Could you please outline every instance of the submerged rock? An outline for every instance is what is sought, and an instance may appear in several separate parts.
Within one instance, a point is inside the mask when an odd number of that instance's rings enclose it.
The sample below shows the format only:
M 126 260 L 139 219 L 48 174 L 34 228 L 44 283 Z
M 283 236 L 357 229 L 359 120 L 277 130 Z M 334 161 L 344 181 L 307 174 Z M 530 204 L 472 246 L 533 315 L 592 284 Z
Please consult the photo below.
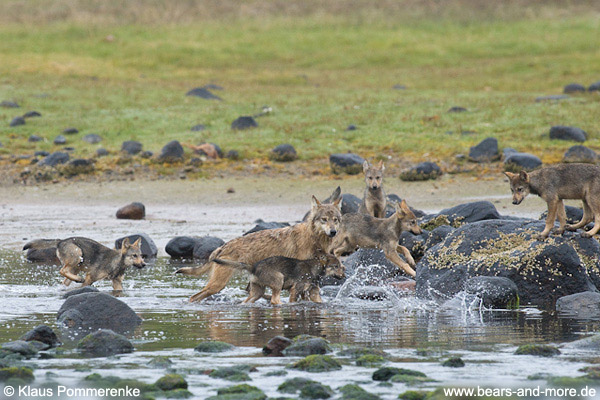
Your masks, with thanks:
M 419 377 L 426 378 L 426 375 L 424 373 L 417 371 L 408 369 L 391 367 L 382 367 L 375 371 L 372 376 L 372 379 L 376 381 L 388 381 L 393 377 L 399 375 Z
M 295 342 L 285 349 L 283 352 L 286 356 L 304 356 L 316 354 L 323 354 L 330 353 L 332 350 L 330 346 L 329 347 L 329 342 L 324 339 L 320 338 L 309 338 L 305 340 L 300 340 Z
M 600 318 L 600 293 L 589 291 L 578 293 L 559 298 L 556 303 L 556 310 L 560 313 L 565 314 L 571 317 L 586 319 L 596 319 Z
M 169 391 L 179 389 L 187 389 L 188 385 L 187 381 L 181 375 L 177 374 L 167 374 L 157 380 L 155 384 L 157 388 L 163 391 Z
M 325 372 L 334 370 L 338 370 L 342 368 L 340 363 L 335 359 L 329 356 L 325 355 L 317 354 L 307 356 L 303 359 L 296 362 L 291 365 L 290 368 L 308 372 Z
M 54 347 L 62 345 L 55 332 L 51 328 L 46 325 L 40 325 L 24 334 L 20 339 L 26 341 L 37 341 L 45 344 L 50 347 Z
M 348 384 L 339 388 L 339 390 L 342 394 L 341 400 L 380 400 L 380 397 L 374 394 L 369 393 L 365 390 L 359 386 L 355 384 Z
M 219 388 L 217 391 L 217 396 L 213 396 L 208 398 L 207 400 L 266 400 L 267 398 L 263 391 L 256 387 L 250 385 L 244 384 L 237 385 L 225 388 Z
M 300 391 L 300 398 L 307 399 L 328 399 L 334 395 L 334 391 L 330 387 L 317 382 L 311 383 L 304 386 Z
M 299 392 L 302 388 L 306 386 L 317 382 L 309 379 L 300 377 L 295 377 L 297 378 L 292 378 L 287 380 L 278 386 L 277 390 L 283 393 L 293 394 Z
M 74 334 L 86 333 L 100 329 L 108 329 L 120 333 L 131 332 L 143 321 L 127 304 L 105 293 L 84 293 L 82 294 L 74 295 L 67 298 L 57 313 L 57 320 L 60 325 Z
M 461 358 L 457 357 L 453 357 L 446 360 L 442 363 L 442 366 L 447 367 L 456 368 L 460 368 L 465 366 L 464 362 Z
M 85 356 L 92 357 L 105 357 L 118 354 L 131 353 L 134 349 L 132 344 L 125 336 L 118 334 L 111 330 L 101 329 L 86 336 L 78 343 L 77 347 Z
M 236 365 L 231 367 L 224 367 L 218 368 L 209 373 L 209 377 L 217 379 L 223 379 L 236 382 L 246 381 L 250 381 L 251 379 L 247 372 L 253 372 L 257 369 L 249 365 Z
M 219 341 L 202 341 L 193 349 L 196 351 L 202 353 L 219 353 L 228 351 L 232 350 L 236 347 L 231 344 Z
M 476 295 L 481 300 L 484 307 L 497 309 L 514 309 L 519 307 L 519 298 L 517 286 L 514 282 L 507 278 L 495 276 L 477 276 L 469 279 L 465 282 L 465 293 Z
M 15 341 L 7 342 L 0 345 L 0 350 L 8 351 L 9 352 L 16 353 L 28 358 L 33 356 L 37 354 L 38 350 L 31 342 L 23 340 L 17 340 Z
M 543 230 L 544 223 L 539 221 L 488 220 L 464 225 L 447 236 L 445 240 L 427 251 L 417 266 L 417 295 L 423 297 L 451 297 L 463 290 L 466 281 L 473 276 L 497 276 L 507 278 L 516 284 L 521 303 L 553 308 L 556 299 L 563 296 L 589 290 L 595 291 L 600 279 L 596 271 L 600 270 L 600 245 L 595 240 L 567 234 L 561 237 L 552 236 L 544 241 L 539 241 L 534 238 Z
M 35 377 L 31 368 L 22 366 L 15 367 L 10 367 L 0 368 L 0 382 L 6 382 L 10 380 L 22 381 L 28 383 L 34 381 Z
M 283 351 L 292 344 L 292 340 L 282 336 L 275 336 L 263 347 L 262 352 L 264 355 L 274 357 L 279 357 L 284 355 Z
M 532 355 L 544 357 L 550 357 L 561 354 L 560 353 L 559 349 L 553 346 L 548 345 L 536 344 L 527 344 L 519 346 L 515 353 L 517 355 Z

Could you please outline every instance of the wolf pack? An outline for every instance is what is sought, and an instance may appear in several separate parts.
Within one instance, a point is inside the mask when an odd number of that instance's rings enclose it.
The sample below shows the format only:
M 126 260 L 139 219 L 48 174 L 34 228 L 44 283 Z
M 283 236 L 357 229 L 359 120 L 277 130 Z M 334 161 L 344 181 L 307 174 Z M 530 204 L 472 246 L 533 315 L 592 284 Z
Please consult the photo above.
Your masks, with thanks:
M 382 161 L 374 165 L 365 160 L 363 169 L 366 187 L 358 212 L 342 213 L 342 197 L 339 188 L 326 200 L 322 202 L 312 195 L 310 210 L 302 222 L 282 228 L 263 230 L 233 239 L 213 251 L 205 264 L 178 269 L 175 273 L 193 276 L 210 275 L 204 288 L 189 298 L 191 302 L 201 301 L 221 291 L 236 271 L 246 271 L 249 276 L 248 296 L 243 303 L 253 303 L 263 297 L 275 305 L 281 304 L 281 291 L 288 290 L 290 303 L 302 300 L 322 303 L 319 282 L 323 275 L 344 278 L 345 272 L 342 258 L 360 249 L 380 249 L 387 258 L 407 275 L 414 278 L 416 264 L 409 250 L 399 243 L 402 232 L 408 231 L 418 235 L 422 232 L 417 218 L 404 199 L 393 204 L 394 212 L 386 217 L 388 202 L 383 186 L 385 166 Z M 575 231 L 595 222 L 591 230 L 581 232 L 581 237 L 591 237 L 600 231 L 600 167 L 593 164 L 554 164 L 531 172 L 521 171 L 517 173 L 505 172 L 510 184 L 514 204 L 518 206 L 529 193 L 540 196 L 547 203 L 548 211 L 544 230 L 536 237 L 543 241 L 553 231 L 560 236 L 567 230 Z M 145 264 L 140 248 L 140 240 L 131 243 L 126 239 L 118 250 L 108 248 L 89 238 L 73 237 L 58 242 L 56 254 L 61 264 L 60 274 L 64 277 L 63 284 L 67 286 L 74 281 L 86 286 L 103 279 L 111 280 L 114 290 L 121 291 L 125 271 L 130 267 L 144 268 Z M 578 199 L 583 201 L 583 216 L 580 222 L 570 225 L 566 224 L 566 214 L 563 200 Z M 272 291 L 270 297 L 266 292 L 267 287 Z M 558 228 L 554 228 L 557 218 L 559 223 Z

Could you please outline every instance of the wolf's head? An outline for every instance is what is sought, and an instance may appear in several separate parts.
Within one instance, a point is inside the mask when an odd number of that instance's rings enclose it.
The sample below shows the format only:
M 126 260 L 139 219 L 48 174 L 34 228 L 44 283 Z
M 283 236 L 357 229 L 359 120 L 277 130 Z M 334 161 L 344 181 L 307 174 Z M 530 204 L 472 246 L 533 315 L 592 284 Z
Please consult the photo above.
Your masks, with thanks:
M 395 215 L 401 223 L 402 231 L 409 231 L 417 235 L 422 233 L 422 230 L 419 225 L 416 217 L 410 208 L 404 200 L 399 203 L 395 203 L 396 211 Z
M 509 179 L 511 191 L 513 196 L 513 201 L 511 202 L 515 205 L 519 205 L 530 192 L 530 177 L 526 171 L 522 171 L 517 174 L 509 172 L 505 172 L 505 174 Z
M 342 198 L 340 197 L 331 204 L 323 204 L 317 200 L 315 196 L 312 196 L 312 203 L 311 210 L 309 214 L 308 220 L 314 232 L 318 234 L 323 234 L 329 237 L 333 237 L 338 233 L 341 217 L 341 212 Z
M 142 268 L 146 265 L 141 255 L 141 238 L 139 238 L 132 244 L 130 244 L 129 238 L 125 238 L 122 243 L 121 253 L 126 267 L 134 266 L 138 268 Z
M 345 269 L 343 265 L 339 260 L 339 259 L 334 256 L 330 254 L 324 254 L 320 260 L 324 268 L 322 273 L 326 276 L 332 276 L 338 279 L 342 279 L 345 278 Z
M 383 162 L 384 161 L 380 161 L 376 167 L 365 160 L 363 164 L 363 171 L 365 175 L 365 182 L 368 189 L 373 191 L 378 189 L 382 187 L 383 179 L 383 175 L 385 168 Z

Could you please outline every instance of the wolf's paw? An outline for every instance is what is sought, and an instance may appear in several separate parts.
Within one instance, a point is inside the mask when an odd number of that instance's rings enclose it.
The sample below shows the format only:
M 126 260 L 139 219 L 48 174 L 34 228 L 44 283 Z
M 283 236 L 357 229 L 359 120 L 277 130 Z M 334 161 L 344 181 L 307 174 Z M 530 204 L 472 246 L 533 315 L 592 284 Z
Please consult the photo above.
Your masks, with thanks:
M 553 230 L 553 233 L 557 235 L 563 235 L 565 231 L 565 228 L 557 228 Z
M 565 226 L 565 230 L 570 231 L 577 231 L 577 228 L 574 227 L 574 225 L 570 225 L 570 224 Z
M 590 238 L 594 235 L 591 235 L 591 234 L 587 232 L 583 232 L 582 234 L 581 232 L 581 237 L 584 238 Z
M 539 241 L 543 241 L 547 239 L 548 238 L 548 234 L 538 234 L 534 236 L 534 239 Z

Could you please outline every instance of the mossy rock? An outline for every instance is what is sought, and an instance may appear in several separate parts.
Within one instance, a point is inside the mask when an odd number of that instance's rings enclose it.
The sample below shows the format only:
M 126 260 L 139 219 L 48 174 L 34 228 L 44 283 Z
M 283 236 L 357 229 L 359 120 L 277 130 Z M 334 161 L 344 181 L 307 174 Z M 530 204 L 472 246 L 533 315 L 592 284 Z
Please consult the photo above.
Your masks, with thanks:
M 552 377 L 548 379 L 548 383 L 553 386 L 558 387 L 570 387 L 570 388 L 574 387 L 595 386 L 598 384 L 598 380 L 589 378 L 588 376 L 582 376 L 578 377 Z
M 279 376 L 285 376 L 289 373 L 287 371 L 283 370 L 278 370 L 274 371 L 271 371 L 264 374 L 264 376 L 268 377 Z
M 342 394 L 341 400 L 380 400 L 380 397 L 374 394 L 368 392 L 359 386 L 354 384 L 348 384 L 343 386 L 338 389 Z
M 348 357 L 355 359 L 357 359 L 363 356 L 370 355 L 378 356 L 383 357 L 388 357 L 389 354 L 382 350 L 370 348 L 355 347 L 351 347 L 340 351 L 338 354 L 339 356 Z
M 328 386 L 324 385 L 320 383 L 315 382 L 305 385 L 300 391 L 300 398 L 305 399 L 328 399 L 334 395 L 334 391 Z
M 301 390 L 304 386 L 318 382 L 305 378 L 298 377 L 296 378 L 289 379 L 279 385 L 280 386 L 276 389 L 280 392 L 292 394 L 296 393 Z
M 237 385 L 225 388 L 218 389 L 217 396 L 213 396 L 208 398 L 208 400 L 265 400 L 267 397 L 262 390 L 256 387 L 249 385 L 245 384 Z
M 218 368 L 218 369 L 212 371 L 208 377 L 228 380 L 233 382 L 237 382 L 250 381 L 251 379 L 247 372 L 255 371 L 256 369 L 249 365 L 238 365 L 238 366 Z
M 329 346 L 329 342 L 324 339 L 311 337 L 312 338 L 301 339 L 293 341 L 294 342 L 283 351 L 286 356 L 306 356 L 316 354 L 326 354 L 332 351 L 331 347 Z
M 533 355 L 543 357 L 552 357 L 561 354 L 559 349 L 553 346 L 548 345 L 534 344 L 527 344 L 519 346 L 515 353 L 517 355 Z
M 404 400 L 423 400 L 427 398 L 428 394 L 428 392 L 424 391 L 415 391 L 412 390 L 401 393 L 398 397 L 399 399 Z
M 157 397 L 163 397 L 171 399 L 185 399 L 195 396 L 189 390 L 180 388 L 180 389 L 171 390 L 167 391 L 155 392 L 146 393 L 154 397 L 155 394 L 156 396 Z
M 391 379 L 395 375 L 403 375 L 419 377 L 425 378 L 427 377 L 424 373 L 417 371 L 408 369 L 389 367 L 383 367 L 375 371 L 372 376 L 372 379 L 376 381 L 387 381 Z
M 139 389 L 142 393 L 152 392 L 157 390 L 157 387 L 153 384 L 148 384 L 138 380 L 132 379 L 123 379 L 119 377 L 113 376 L 106 376 L 104 377 L 97 373 L 93 373 L 85 377 L 84 380 L 87 384 L 94 387 L 111 388 L 123 388 L 127 387 Z
M 322 338 L 315 336 L 307 334 L 302 334 L 298 335 L 293 338 L 292 337 L 292 342 L 296 343 L 299 342 L 311 339 L 322 339 Z
M 21 367 L 9 367 L 0 369 L 0 382 L 4 382 L 10 379 L 17 379 L 26 382 L 31 382 L 35 379 L 33 373 L 33 369 L 26 367 L 19 366 Z
M 325 372 L 335 370 L 340 370 L 342 367 L 340 363 L 335 359 L 329 356 L 325 355 L 320 355 L 310 355 L 301 360 L 298 361 L 290 366 L 290 368 L 310 372 Z
M 232 350 L 236 347 L 231 344 L 219 341 L 203 341 L 198 344 L 194 349 L 196 351 L 202 353 L 218 353 Z
M 378 355 L 368 354 L 369 355 L 364 355 L 360 357 L 356 360 L 356 364 L 357 366 L 366 367 L 377 367 L 386 362 L 386 359 L 383 357 Z
M 442 214 L 435 217 L 424 223 L 420 225 L 423 230 L 431 231 L 439 227 L 444 225 L 451 226 L 457 229 L 461 225 L 460 222 L 456 223 L 451 223 L 447 215 Z
M 390 382 L 395 383 L 403 383 L 409 386 L 416 385 L 427 382 L 432 382 L 433 380 L 429 378 L 425 377 L 412 375 L 402 374 L 393 375 L 390 379 Z
M 178 374 L 167 374 L 157 380 L 155 384 L 159 389 L 165 391 L 169 391 L 179 389 L 188 389 L 188 384 L 186 380 L 182 376 Z
M 460 368 L 465 366 L 465 364 L 463 360 L 459 357 L 452 357 L 442 363 L 442 366 L 447 367 L 456 368 Z

